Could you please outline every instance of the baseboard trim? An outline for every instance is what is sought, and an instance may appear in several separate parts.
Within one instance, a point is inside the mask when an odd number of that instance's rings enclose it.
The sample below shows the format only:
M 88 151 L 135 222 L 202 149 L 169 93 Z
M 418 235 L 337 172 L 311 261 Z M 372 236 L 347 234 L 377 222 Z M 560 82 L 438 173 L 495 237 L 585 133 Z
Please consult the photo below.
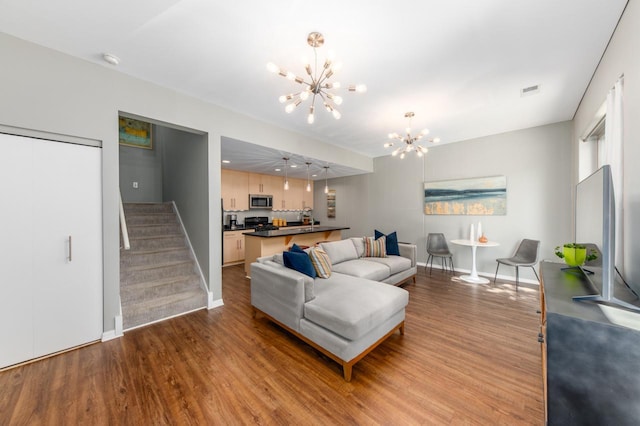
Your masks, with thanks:
M 207 309 L 209 310 L 215 308 L 220 307 L 224 305 L 223 300 L 221 299 L 214 300 L 213 298 L 213 294 L 212 292 L 208 292 L 208 300 Z
M 515 276 L 504 275 L 499 273 L 496 278 L 505 281 L 510 281 L 515 283 Z M 539 282 L 534 279 L 520 278 L 517 280 L 521 283 L 525 283 L 530 284 L 539 285 Z M 478 275 L 488 278 L 493 283 L 494 273 L 482 272 L 478 272 Z M 469 274 L 471 271 L 467 269 L 454 268 L 454 272 L 458 273 Z M 427 269 L 426 262 L 417 262 L 416 265 L 423 267 Z M 440 270 L 440 266 L 438 265 L 437 269 Z M 436 269 L 436 266 L 433 267 Z
M 118 338 L 122 337 L 122 334 L 118 335 L 115 330 L 110 330 L 102 333 L 101 342 L 105 342 Z
M 204 306 L 197 308 L 187 311 L 172 315 L 162 318 L 146 323 L 134 326 L 124 330 L 125 333 L 132 330 L 143 327 L 170 319 L 178 317 L 192 313 L 207 308 Z

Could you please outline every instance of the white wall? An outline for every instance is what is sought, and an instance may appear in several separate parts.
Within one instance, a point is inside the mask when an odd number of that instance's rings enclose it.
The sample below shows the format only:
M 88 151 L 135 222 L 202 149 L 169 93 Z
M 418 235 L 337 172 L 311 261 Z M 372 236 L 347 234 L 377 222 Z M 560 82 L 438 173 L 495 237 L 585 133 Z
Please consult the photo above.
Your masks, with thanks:
M 571 192 L 572 178 L 571 155 L 571 122 L 549 125 L 433 147 L 423 159 L 411 155 L 402 160 L 390 156 L 375 158 L 374 173 L 370 174 L 329 180 L 329 188 L 337 190 L 335 219 L 326 219 L 326 204 L 322 186 L 317 184 L 314 213 L 325 224 L 336 224 L 350 226 L 351 230 L 344 232 L 350 236 L 372 235 L 375 228 L 387 233 L 396 230 L 400 241 L 417 242 L 419 261 L 426 262 L 426 235 L 430 232 L 443 232 L 448 239 L 468 238 L 470 224 L 482 221 L 482 227 L 489 239 L 500 243 L 500 247 L 480 250 L 478 254 L 478 272 L 493 276 L 496 266 L 495 258 L 511 256 L 522 237 L 541 240 L 540 259 L 554 259 L 553 247 L 572 239 L 571 214 Z M 505 175 L 507 179 L 507 214 L 503 216 L 444 216 L 423 214 L 423 182 L 476 177 Z M 456 269 L 470 269 L 471 257 L 469 248 L 452 246 Z M 514 277 L 514 268 L 500 267 L 500 275 Z M 521 277 L 536 279 L 530 269 L 524 268 Z
M 107 65 L 96 64 L 76 58 L 0 33 L 0 51 L 3 55 L 0 70 L 0 124 L 92 139 L 102 141 L 103 152 L 104 286 L 104 332 L 115 330 L 114 320 L 119 311 L 119 259 L 118 196 L 119 178 L 118 122 L 119 112 L 150 118 L 157 121 L 196 130 L 208 135 L 207 152 L 209 198 L 207 199 L 209 230 L 209 281 L 214 300 L 222 298 L 221 280 L 220 139 L 222 135 L 291 152 L 298 152 L 304 146 L 304 154 L 322 161 L 342 164 L 363 170 L 373 170 L 372 159 L 273 126 L 115 71 Z
M 636 164 L 640 157 L 640 54 L 640 4 L 636 1 L 630 1 L 627 6 L 609 45 L 597 69 L 575 116 L 573 125 L 574 169 L 574 183 L 577 183 L 578 139 L 584 132 L 599 108 L 606 99 L 607 93 L 619 77 L 624 74 L 624 88 L 623 92 L 624 114 L 624 192 L 623 201 L 625 242 L 623 260 L 624 265 L 623 274 L 635 291 L 640 291 L 640 221 L 640 169 Z

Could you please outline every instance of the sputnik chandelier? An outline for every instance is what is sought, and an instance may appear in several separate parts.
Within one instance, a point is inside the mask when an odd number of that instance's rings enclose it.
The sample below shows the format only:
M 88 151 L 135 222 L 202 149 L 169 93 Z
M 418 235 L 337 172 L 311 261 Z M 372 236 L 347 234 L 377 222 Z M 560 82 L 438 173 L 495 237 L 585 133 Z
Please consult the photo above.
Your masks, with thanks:
M 409 127 L 405 128 L 406 135 L 401 135 L 397 133 L 392 133 L 388 134 L 389 139 L 396 139 L 403 143 L 401 146 L 397 148 L 392 152 L 392 156 L 396 156 L 399 154 L 402 160 L 408 152 L 415 151 L 417 156 L 422 157 L 429 150 L 425 147 L 417 143 L 420 139 L 429 133 L 429 129 L 424 129 L 415 136 L 411 136 L 411 121 L 414 116 L 414 112 L 405 112 L 405 118 L 409 118 Z M 440 138 L 432 138 L 427 141 L 435 143 L 440 142 Z M 393 147 L 394 143 L 390 142 L 384 144 L 385 148 Z
M 336 105 L 341 105 L 343 98 L 329 91 L 332 89 L 339 89 L 341 86 L 339 82 L 330 82 L 329 80 L 340 68 L 342 64 L 334 62 L 330 59 L 325 59 L 324 65 L 319 69 L 316 49 L 324 44 L 324 36 L 318 32 L 312 32 L 308 35 L 307 42 L 313 49 L 314 53 L 314 67 L 312 68 L 309 62 L 305 60 L 305 70 L 310 81 L 305 81 L 305 79 L 296 75 L 290 71 L 284 70 L 272 63 L 267 63 L 267 69 L 299 84 L 302 86 L 301 91 L 280 96 L 278 100 L 282 103 L 289 102 L 285 108 L 286 113 L 290 113 L 305 100 L 312 96 L 312 98 L 307 119 L 308 124 L 313 124 L 315 120 L 315 102 L 317 97 L 321 99 L 326 110 L 331 113 L 335 119 L 340 119 L 341 113 L 336 109 Z M 363 84 L 348 86 L 348 91 L 361 93 L 366 91 L 366 86 Z

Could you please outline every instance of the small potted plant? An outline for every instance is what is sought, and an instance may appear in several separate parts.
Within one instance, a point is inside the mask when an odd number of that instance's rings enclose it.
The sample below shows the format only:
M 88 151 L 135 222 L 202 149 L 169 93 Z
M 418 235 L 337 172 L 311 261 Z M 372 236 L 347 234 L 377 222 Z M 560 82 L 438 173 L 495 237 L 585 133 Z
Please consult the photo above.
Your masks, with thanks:
M 587 250 L 585 245 L 574 243 L 565 243 L 562 247 L 558 246 L 555 249 L 555 255 L 564 260 L 566 264 L 572 267 L 581 266 L 587 261 L 591 261 L 597 259 L 598 255 L 596 250 L 594 249 Z

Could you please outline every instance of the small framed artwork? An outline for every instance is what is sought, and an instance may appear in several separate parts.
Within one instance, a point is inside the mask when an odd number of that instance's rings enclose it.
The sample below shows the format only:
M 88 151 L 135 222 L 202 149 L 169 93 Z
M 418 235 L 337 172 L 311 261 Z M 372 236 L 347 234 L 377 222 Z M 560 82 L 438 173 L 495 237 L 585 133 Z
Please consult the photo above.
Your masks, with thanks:
M 153 149 L 152 140 L 152 124 L 135 119 L 119 116 L 119 143 L 122 145 L 146 149 Z
M 334 190 L 329 190 L 327 194 L 327 217 L 330 218 L 335 218 L 336 216 L 336 191 Z

